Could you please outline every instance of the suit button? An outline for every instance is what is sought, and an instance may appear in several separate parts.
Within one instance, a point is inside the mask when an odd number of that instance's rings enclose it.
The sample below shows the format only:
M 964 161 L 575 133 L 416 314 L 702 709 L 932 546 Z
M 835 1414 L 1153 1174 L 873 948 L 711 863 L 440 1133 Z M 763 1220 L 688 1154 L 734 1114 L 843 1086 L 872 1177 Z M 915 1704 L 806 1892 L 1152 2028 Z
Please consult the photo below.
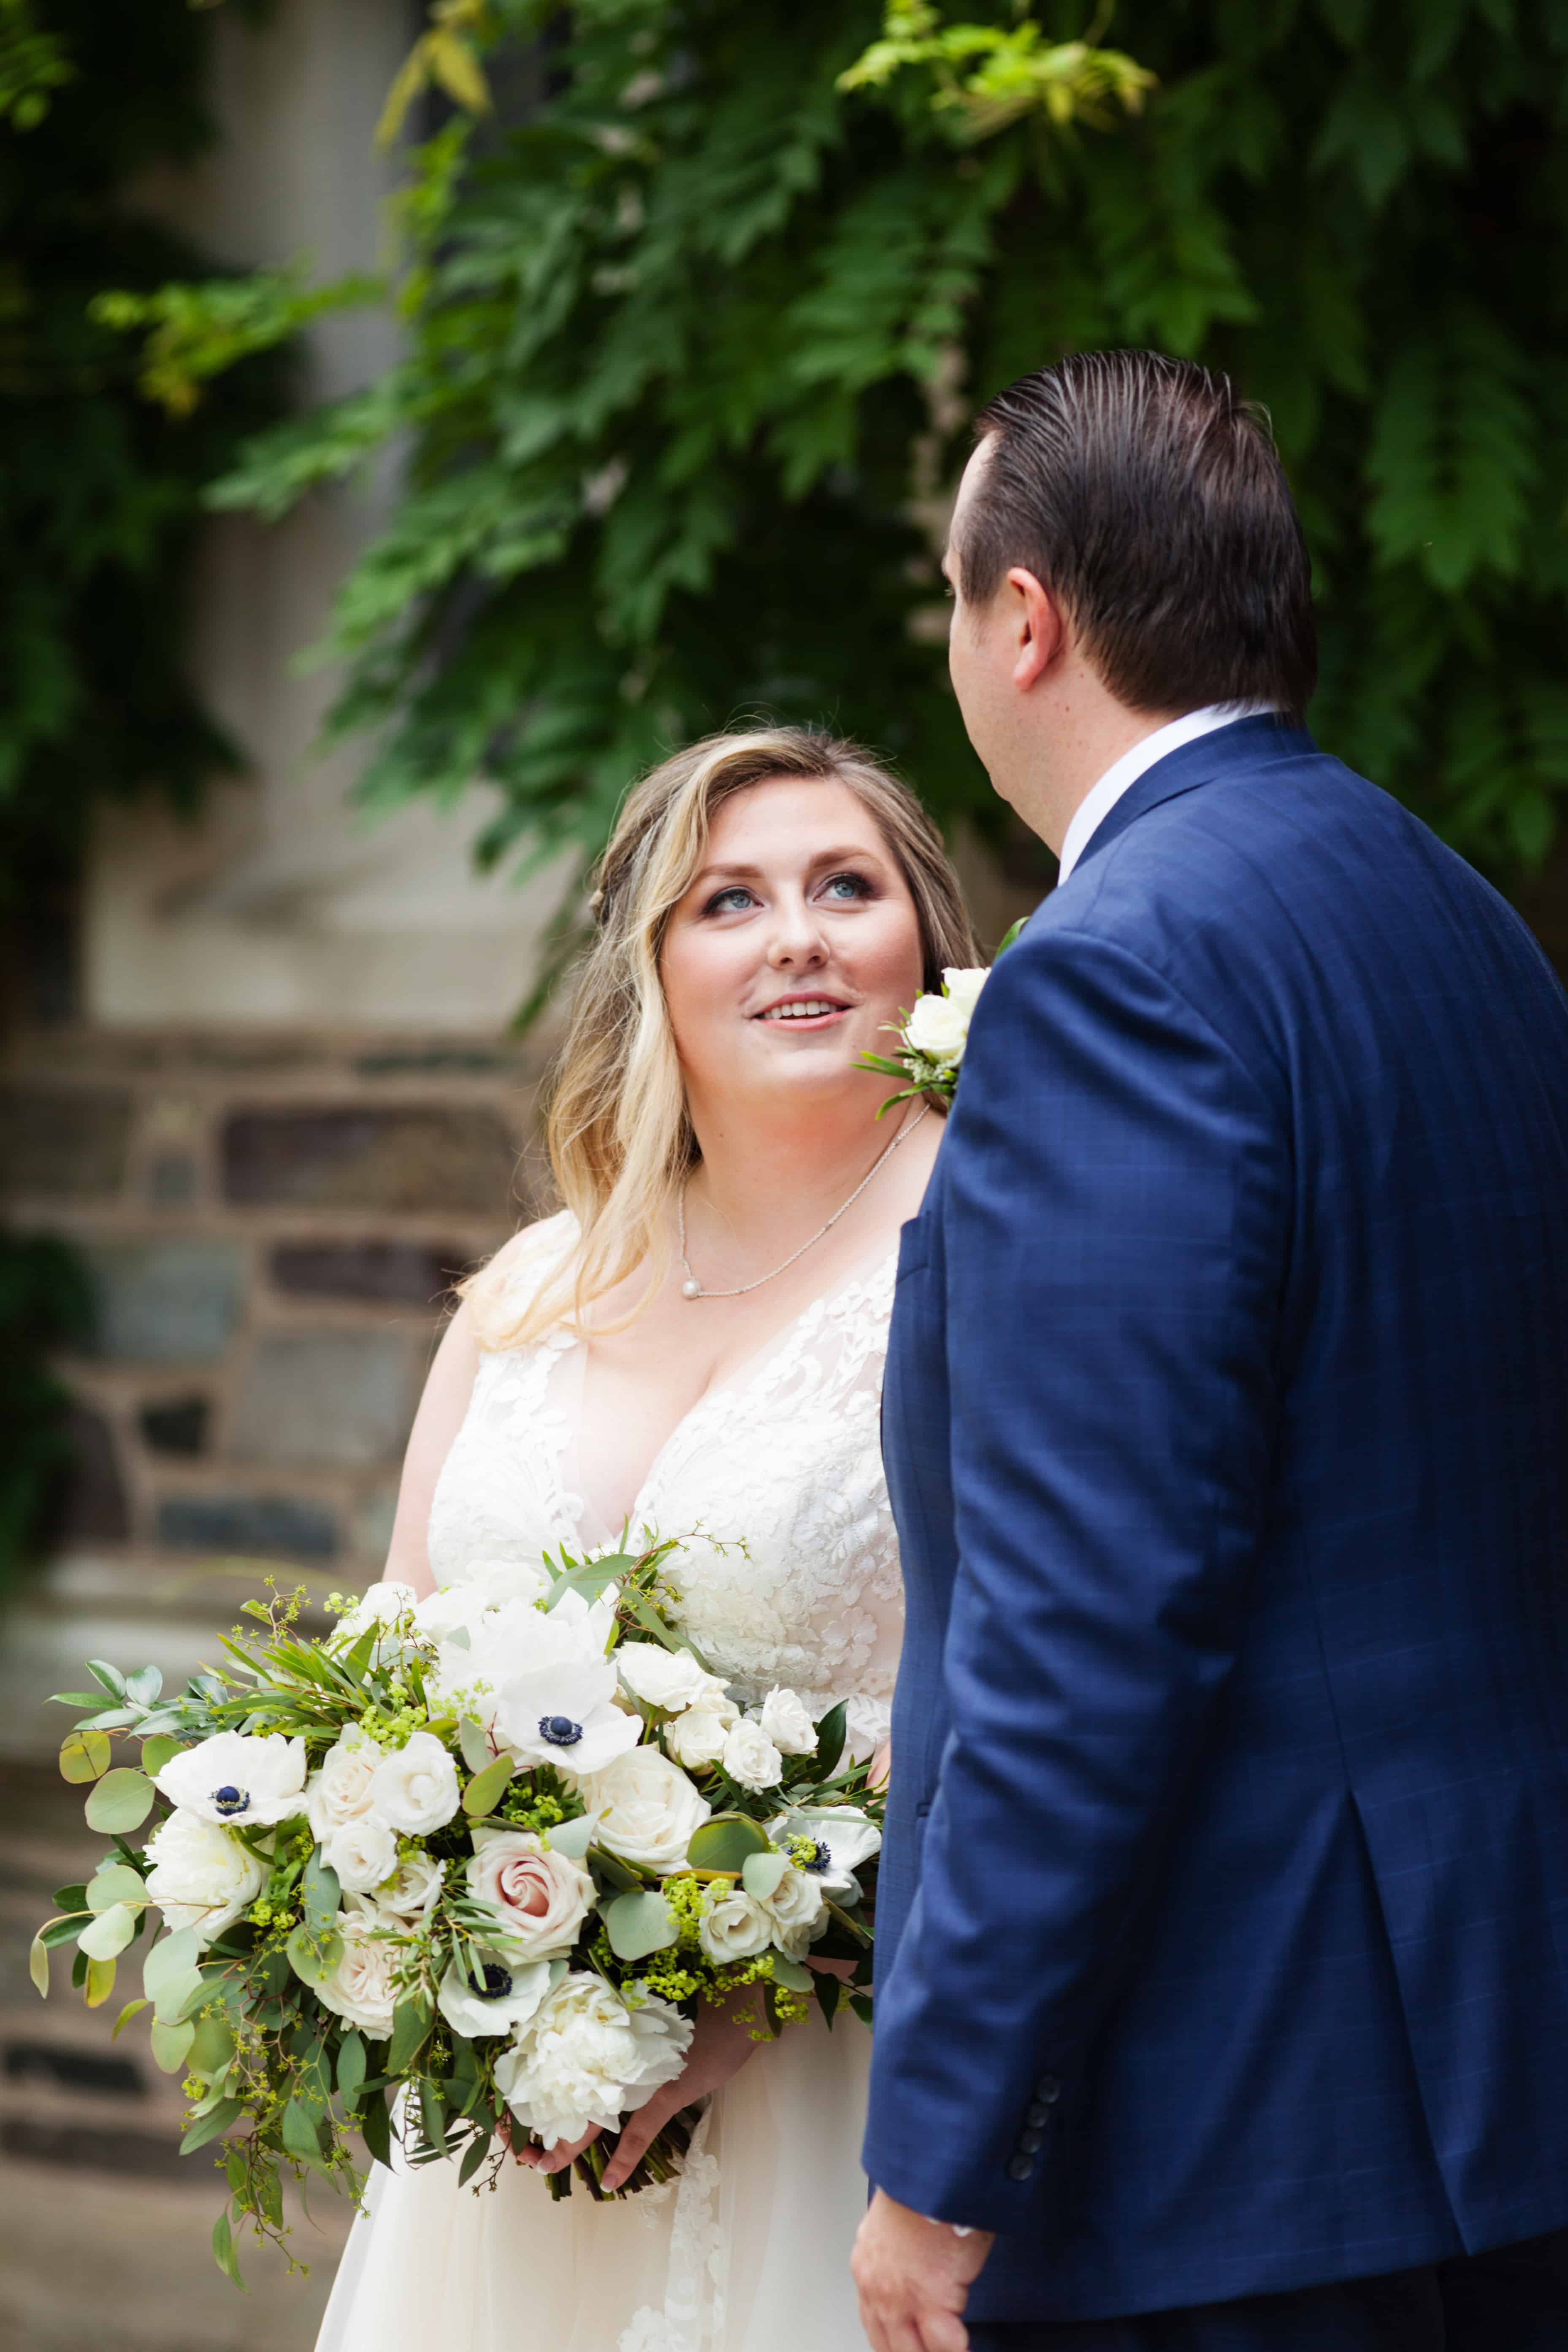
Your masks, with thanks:
M 1007 2178 L 1018 2182 L 1027 2181 L 1033 2177 L 1034 2167 L 1027 2156 L 1018 2155 L 1011 2158 L 1006 2168 Z
M 1037 2101 L 1029 2105 L 1026 2112 L 1026 2122 L 1032 2128 L 1042 2126 L 1051 2120 L 1051 2107 L 1042 2102 Z
M 1055 2104 L 1061 2096 L 1061 2084 L 1058 2078 L 1049 2074 L 1044 2074 L 1036 2084 L 1036 2095 L 1038 2101 L 1047 2105 Z
M 1045 2141 L 1045 2132 L 1037 2128 L 1030 2128 L 1021 2132 L 1017 2144 L 1019 2150 L 1032 2156 L 1039 2151 Z

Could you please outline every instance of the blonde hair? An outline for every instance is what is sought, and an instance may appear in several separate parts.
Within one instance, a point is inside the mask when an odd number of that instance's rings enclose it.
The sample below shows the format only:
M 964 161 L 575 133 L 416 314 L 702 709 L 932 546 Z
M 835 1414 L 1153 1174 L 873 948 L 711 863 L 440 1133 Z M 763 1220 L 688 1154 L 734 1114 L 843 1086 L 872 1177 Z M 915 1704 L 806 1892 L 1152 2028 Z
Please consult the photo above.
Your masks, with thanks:
M 792 726 L 710 735 L 665 760 L 630 791 L 597 869 L 591 904 L 597 933 L 578 971 L 566 1036 L 550 1091 L 545 1132 L 557 1190 L 576 1227 L 570 1244 L 537 1283 L 522 1286 L 496 1259 L 463 1284 L 482 1347 L 515 1347 L 584 1310 L 646 1264 L 648 1284 L 630 1311 L 611 1328 L 623 1328 L 642 1310 L 668 1268 L 668 1205 L 699 1156 L 658 969 L 667 923 L 701 865 L 716 813 L 728 799 L 779 776 L 837 782 L 852 793 L 876 823 L 909 887 L 919 923 L 925 989 L 940 989 L 942 967 L 983 961 L 959 884 L 937 828 L 912 792 L 856 743 Z

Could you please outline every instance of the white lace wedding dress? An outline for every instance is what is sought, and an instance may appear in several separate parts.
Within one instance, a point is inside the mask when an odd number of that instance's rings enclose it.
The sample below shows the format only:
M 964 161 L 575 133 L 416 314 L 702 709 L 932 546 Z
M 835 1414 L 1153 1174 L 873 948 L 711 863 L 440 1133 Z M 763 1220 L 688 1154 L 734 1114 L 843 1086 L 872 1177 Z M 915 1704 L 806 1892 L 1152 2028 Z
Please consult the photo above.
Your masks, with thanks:
M 710 2100 L 679 2183 L 617 2204 L 596 2204 L 580 2189 L 555 2205 L 542 2177 L 509 2165 L 495 2193 L 458 2188 L 455 2165 L 374 2172 L 365 2214 L 355 2221 L 324 2320 L 321 2352 L 865 2352 L 847 2263 L 867 2195 L 858 2160 L 871 2037 L 847 2011 L 830 2032 L 816 2011 L 766 2047 Z M 870 1273 L 812 1304 L 731 1379 L 700 1400 L 653 1462 L 636 1503 L 634 1525 L 746 1539 L 747 1553 L 695 1551 L 681 1566 L 687 1618 L 693 1637 L 739 1696 L 760 1697 L 776 1682 L 796 1687 L 816 1714 L 847 1696 L 855 1744 L 864 1751 L 886 1735 L 901 1632 L 901 1590 L 879 1442 L 880 1384 L 896 1261 L 891 1255 Z M 584 1349 L 566 1332 L 483 1359 L 466 1420 L 437 1483 L 428 1547 L 437 1582 L 457 1580 L 478 1559 L 536 1559 L 542 1546 L 598 1544 L 613 1535 L 594 1501 L 595 1433 L 582 1424 Z M 556 1219 L 538 1229 L 540 1248 L 560 1247 L 566 1227 Z M 525 1248 L 512 1279 L 536 1282 L 540 1259 Z

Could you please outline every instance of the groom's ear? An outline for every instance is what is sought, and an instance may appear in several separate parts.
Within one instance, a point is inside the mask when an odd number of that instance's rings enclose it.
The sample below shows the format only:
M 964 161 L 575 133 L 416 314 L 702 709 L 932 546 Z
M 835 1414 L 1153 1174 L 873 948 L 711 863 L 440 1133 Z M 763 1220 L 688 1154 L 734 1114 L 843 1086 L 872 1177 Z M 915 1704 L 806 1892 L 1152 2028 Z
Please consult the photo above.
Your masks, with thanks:
M 1012 674 L 1014 685 L 1026 693 L 1041 681 L 1058 662 L 1070 640 L 1070 630 L 1059 603 L 1031 572 L 1018 565 L 1006 573 L 1005 589 L 1013 608 L 1009 617 L 1018 648 Z

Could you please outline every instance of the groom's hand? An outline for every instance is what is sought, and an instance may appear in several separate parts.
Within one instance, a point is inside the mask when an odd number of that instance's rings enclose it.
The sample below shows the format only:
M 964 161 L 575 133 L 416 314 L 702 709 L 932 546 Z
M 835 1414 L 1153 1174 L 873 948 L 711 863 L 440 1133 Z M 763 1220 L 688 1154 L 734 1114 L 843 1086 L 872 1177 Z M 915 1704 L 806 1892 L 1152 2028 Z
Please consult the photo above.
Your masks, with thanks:
M 850 2267 L 859 2296 L 862 2323 L 874 2352 L 967 2352 L 969 2337 L 962 2317 L 972 2283 L 983 2269 L 994 2242 L 992 2233 L 977 2230 L 960 2235 L 947 2224 L 921 2216 L 877 2189 L 858 2232 Z

